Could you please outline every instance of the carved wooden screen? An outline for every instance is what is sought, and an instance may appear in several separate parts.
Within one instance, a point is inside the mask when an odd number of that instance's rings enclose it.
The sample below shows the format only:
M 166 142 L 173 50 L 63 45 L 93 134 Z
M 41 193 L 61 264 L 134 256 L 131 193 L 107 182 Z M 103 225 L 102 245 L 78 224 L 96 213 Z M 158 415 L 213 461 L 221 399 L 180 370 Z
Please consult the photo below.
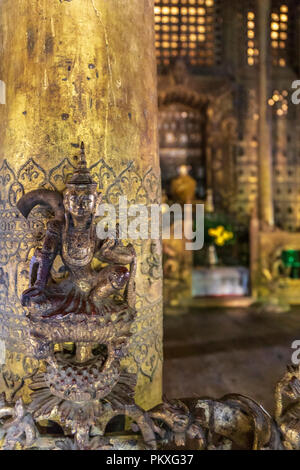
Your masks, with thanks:
M 291 231 L 300 230 L 300 202 L 299 195 L 300 175 L 298 125 L 299 119 L 299 107 L 291 105 L 290 97 L 291 87 L 295 74 L 293 69 L 297 56 L 298 48 L 294 47 L 296 43 L 296 25 L 297 17 L 296 12 L 297 2 L 290 0 L 273 0 L 270 23 L 270 36 L 273 66 L 277 69 L 272 83 L 272 87 L 268 103 L 272 110 L 273 121 L 272 125 L 273 145 L 273 185 L 275 220 L 276 225 L 284 230 Z
M 220 13 L 220 0 L 155 0 L 155 16 L 156 50 L 159 65 L 169 65 L 172 59 L 180 57 L 185 59 L 190 66 L 210 67 L 221 63 L 221 47 L 222 43 Z
M 269 37 L 272 56 L 272 65 L 278 67 L 285 67 L 293 64 L 293 48 L 295 45 L 295 26 L 294 21 L 296 14 L 295 8 L 296 2 L 293 0 L 272 0 L 270 16 L 270 22 Z M 257 4 L 255 0 L 248 0 L 245 4 L 241 6 L 243 13 L 243 20 L 244 36 L 246 39 L 246 44 L 245 48 L 246 52 L 245 57 L 248 65 L 252 67 L 259 63 L 259 58 L 258 29 Z
M 288 89 L 278 89 L 274 90 L 272 98 L 269 100 L 269 104 L 272 108 L 273 120 L 272 126 L 273 134 L 273 184 L 274 198 L 275 220 L 277 226 L 288 231 L 300 230 L 300 160 L 299 156 L 300 142 L 298 134 L 298 124 L 300 115 L 299 107 L 290 105 L 288 93 Z
M 287 0 L 283 2 L 280 0 L 273 0 L 272 4 L 270 33 L 272 56 L 272 62 L 274 66 L 285 67 L 292 64 L 293 31 L 293 6 L 294 2 Z

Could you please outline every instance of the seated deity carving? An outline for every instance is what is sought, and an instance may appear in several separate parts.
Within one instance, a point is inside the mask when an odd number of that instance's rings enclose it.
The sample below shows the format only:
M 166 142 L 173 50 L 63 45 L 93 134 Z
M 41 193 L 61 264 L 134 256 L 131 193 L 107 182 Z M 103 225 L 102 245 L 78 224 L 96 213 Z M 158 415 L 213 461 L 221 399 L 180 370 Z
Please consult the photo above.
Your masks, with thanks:
M 101 240 L 97 238 L 96 233 L 95 214 L 98 206 L 101 202 L 101 196 L 87 166 L 84 149 L 82 142 L 80 156 L 77 168 L 66 186 L 66 190 L 63 197 L 59 192 L 45 189 L 38 189 L 30 192 L 21 198 L 18 204 L 18 210 L 27 218 L 34 206 L 41 205 L 50 208 L 54 216 L 47 224 L 46 235 L 42 247 L 36 249 L 30 263 L 30 286 L 22 294 L 21 301 L 23 305 L 29 308 L 30 314 L 38 313 L 45 317 L 62 316 L 69 314 L 80 314 L 95 315 L 124 307 L 124 303 L 133 308 L 135 304 L 135 292 L 134 279 L 136 271 L 136 255 L 132 244 L 125 246 L 118 237 Z M 60 255 L 68 276 L 59 283 L 55 282 L 51 275 L 51 271 L 55 258 Z M 99 270 L 92 269 L 92 261 L 94 257 L 107 265 Z M 120 294 L 124 289 L 124 294 L 118 305 L 113 298 L 115 294 Z

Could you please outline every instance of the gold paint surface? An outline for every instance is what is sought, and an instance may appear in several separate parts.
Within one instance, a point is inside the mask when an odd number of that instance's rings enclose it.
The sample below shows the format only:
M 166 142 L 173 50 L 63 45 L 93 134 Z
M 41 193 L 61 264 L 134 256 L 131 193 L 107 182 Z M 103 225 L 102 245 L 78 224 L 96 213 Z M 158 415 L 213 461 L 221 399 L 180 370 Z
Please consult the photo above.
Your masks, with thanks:
M 39 246 L 43 230 L 43 222 L 37 218 L 30 221 L 30 230 L 15 209 L 15 202 L 26 192 L 41 187 L 63 190 L 66 178 L 76 163 L 73 157 L 82 139 L 85 145 L 88 163 L 106 202 L 116 203 L 120 195 L 127 195 L 129 202 L 147 203 L 160 202 L 160 176 L 157 137 L 157 121 L 156 70 L 154 47 L 153 0 L 74 0 L 67 2 L 52 0 L 2 0 L 0 4 L 0 79 L 6 83 L 6 105 L 0 105 L 0 183 L 1 201 L 0 276 L 2 280 L 0 291 L 0 335 L 7 340 L 7 355 L 11 349 L 17 353 L 14 363 L 9 362 L 1 369 L 13 373 L 20 368 L 26 354 L 26 320 L 19 301 L 20 294 L 26 288 L 29 262 L 34 246 Z M 161 401 L 162 346 L 162 321 L 161 276 L 153 276 L 150 254 L 154 252 L 150 239 L 135 245 L 139 261 L 137 280 L 137 302 L 138 316 L 130 348 L 130 356 L 125 363 L 129 370 L 138 374 L 137 403 L 148 409 Z M 157 254 L 161 256 L 160 244 L 156 243 Z M 1 388 L 7 390 L 2 376 Z

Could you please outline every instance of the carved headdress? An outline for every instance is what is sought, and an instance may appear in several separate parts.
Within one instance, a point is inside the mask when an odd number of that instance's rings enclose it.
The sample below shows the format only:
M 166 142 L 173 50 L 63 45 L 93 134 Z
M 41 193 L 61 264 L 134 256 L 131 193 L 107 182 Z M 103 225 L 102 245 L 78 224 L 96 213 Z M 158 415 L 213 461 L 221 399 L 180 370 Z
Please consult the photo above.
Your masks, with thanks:
M 25 195 L 18 201 L 17 206 L 23 216 L 27 218 L 31 211 L 35 206 L 40 205 L 50 208 L 54 213 L 56 220 L 63 221 L 65 216 L 64 203 L 62 194 L 56 191 L 40 188 L 41 189 L 33 190 Z M 88 190 L 97 193 L 97 184 L 93 179 L 87 166 L 84 147 L 84 143 L 82 141 L 80 155 L 77 167 L 66 185 L 67 189 L 66 193 L 73 193 L 80 190 Z M 98 197 L 98 203 L 100 200 L 100 193 Z
M 79 197 L 83 193 L 87 193 L 90 195 L 94 195 L 95 199 L 93 209 L 91 209 L 90 220 L 90 224 L 93 225 L 93 223 L 98 205 L 101 200 L 101 194 L 97 190 L 97 183 L 93 179 L 89 169 L 88 170 L 87 163 L 85 153 L 84 143 L 81 141 L 80 151 L 80 155 L 78 159 L 78 163 L 76 168 L 68 182 L 66 184 L 66 190 L 64 194 L 63 202 L 65 209 L 65 217 L 66 223 L 65 228 L 65 232 L 67 231 L 70 223 L 70 206 L 70 197 L 78 195 Z
M 96 190 L 97 184 L 93 179 L 90 173 L 90 171 L 87 167 L 87 163 L 86 161 L 84 144 L 85 143 L 81 142 L 81 147 L 80 155 L 77 167 L 73 174 L 71 178 L 66 185 L 68 189 L 74 190 L 79 189 L 83 189 L 86 187 L 89 189 Z

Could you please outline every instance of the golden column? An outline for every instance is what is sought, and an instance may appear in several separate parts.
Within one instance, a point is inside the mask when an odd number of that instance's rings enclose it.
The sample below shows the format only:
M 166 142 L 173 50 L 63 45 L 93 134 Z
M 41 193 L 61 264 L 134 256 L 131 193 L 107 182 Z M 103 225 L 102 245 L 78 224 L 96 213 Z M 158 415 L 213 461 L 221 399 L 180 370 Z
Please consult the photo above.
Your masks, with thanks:
M 38 209 L 29 226 L 15 208 L 16 202 L 25 192 L 42 187 L 63 190 L 67 176 L 71 173 L 76 163 L 73 156 L 78 153 L 79 141 L 84 140 L 88 163 L 106 202 L 117 203 L 120 195 L 127 195 L 129 203 L 160 203 L 160 177 L 157 135 L 157 106 L 153 0 L 1 0 L 0 5 L 0 78 L 1 82 L 0 121 L 0 198 L 1 222 L 0 255 L 0 335 L 1 389 L 14 396 L 26 384 L 37 364 L 33 359 L 26 357 L 27 323 L 19 300 L 20 294 L 28 284 L 29 259 L 35 246 L 41 246 L 45 215 Z M 137 304 L 138 316 L 126 366 L 138 375 L 136 394 L 138 404 L 149 408 L 161 401 L 162 350 L 161 253 L 160 242 L 146 240 L 135 243 L 139 261 L 137 280 Z
M 257 13 L 258 27 L 259 49 L 259 70 L 258 81 L 259 103 L 259 183 L 259 217 L 261 221 L 270 226 L 274 226 L 273 200 L 272 181 L 272 155 L 271 136 L 270 111 L 268 108 L 268 101 L 269 77 L 268 73 L 270 58 L 270 14 L 271 4 L 270 0 L 257 0 Z

